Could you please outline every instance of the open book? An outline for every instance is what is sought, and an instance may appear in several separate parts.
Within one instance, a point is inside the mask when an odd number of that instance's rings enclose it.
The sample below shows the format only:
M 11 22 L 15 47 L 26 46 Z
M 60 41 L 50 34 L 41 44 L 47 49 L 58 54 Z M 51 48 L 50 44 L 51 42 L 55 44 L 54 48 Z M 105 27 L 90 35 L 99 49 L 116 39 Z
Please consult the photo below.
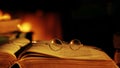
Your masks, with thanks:
M 96 47 L 89 46 L 81 44 L 78 40 L 73 40 L 70 43 L 62 42 L 62 41 L 60 41 L 59 39 L 49 40 L 49 41 L 34 41 L 32 43 L 30 43 L 30 41 L 27 39 L 26 38 L 19 38 L 15 40 L 10 43 L 0 46 L 0 68 L 66 68 L 66 67 L 69 67 L 69 68 L 80 68 L 80 66 L 83 66 L 83 67 L 86 66 L 86 64 L 88 64 L 88 67 L 85 67 L 85 68 L 103 68 L 103 67 L 106 67 L 106 68 L 117 68 L 117 66 L 115 65 L 115 63 L 112 61 L 112 59 L 105 53 L 104 52 L 97 48 Z M 101 67 L 97 67 L 97 65 Z M 87 63 L 87 60 L 89 63 Z M 99 62 L 96 62 L 96 61 L 99 61 Z M 83 62 L 86 62 L 86 63 L 83 63 Z M 93 62 L 93 64 L 91 62 Z M 97 63 L 97 65 L 95 65 Z M 71 65 L 73 65 L 72 67 Z M 77 67 L 75 67 L 77 65 Z M 81 64 L 82 63 L 82 65 Z

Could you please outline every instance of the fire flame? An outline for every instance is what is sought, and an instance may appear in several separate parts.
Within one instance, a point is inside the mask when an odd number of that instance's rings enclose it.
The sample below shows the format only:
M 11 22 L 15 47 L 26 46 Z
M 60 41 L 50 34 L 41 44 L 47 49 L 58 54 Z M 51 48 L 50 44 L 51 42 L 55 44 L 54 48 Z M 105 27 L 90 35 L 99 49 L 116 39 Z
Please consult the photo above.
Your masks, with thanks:
M 21 24 L 19 24 L 17 25 L 20 30 L 20 31 L 25 32 L 30 32 L 32 27 L 30 23 L 29 22 L 25 22 Z
M 6 13 L 4 15 L 3 13 L 0 9 L 0 20 L 10 20 L 11 18 L 10 14 Z
M 21 24 L 18 25 L 18 28 L 21 30 L 19 31 L 26 32 L 32 31 L 33 33 L 32 41 L 33 40 L 50 40 L 54 38 L 57 38 L 62 39 L 62 36 L 61 23 L 59 16 L 59 14 L 51 12 L 45 13 L 43 11 L 39 10 L 35 11 L 37 12 L 29 13 L 23 13 L 25 12 L 21 13 L 21 12 L 17 14 L 19 15 L 22 20 Z

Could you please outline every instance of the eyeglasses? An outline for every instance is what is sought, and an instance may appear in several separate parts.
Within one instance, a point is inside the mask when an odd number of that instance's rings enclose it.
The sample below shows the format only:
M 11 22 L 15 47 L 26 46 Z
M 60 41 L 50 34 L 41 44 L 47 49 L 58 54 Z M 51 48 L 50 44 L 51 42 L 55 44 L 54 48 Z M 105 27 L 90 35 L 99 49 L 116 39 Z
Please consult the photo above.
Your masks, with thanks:
M 64 45 L 68 45 L 70 49 L 75 51 L 80 49 L 83 45 L 80 41 L 81 40 L 75 39 L 71 40 L 69 43 L 61 40 L 57 38 L 56 38 L 54 39 L 53 39 L 49 41 L 33 41 L 33 43 L 43 44 L 48 45 L 50 49 L 54 51 L 58 51 L 62 49 L 64 46 Z

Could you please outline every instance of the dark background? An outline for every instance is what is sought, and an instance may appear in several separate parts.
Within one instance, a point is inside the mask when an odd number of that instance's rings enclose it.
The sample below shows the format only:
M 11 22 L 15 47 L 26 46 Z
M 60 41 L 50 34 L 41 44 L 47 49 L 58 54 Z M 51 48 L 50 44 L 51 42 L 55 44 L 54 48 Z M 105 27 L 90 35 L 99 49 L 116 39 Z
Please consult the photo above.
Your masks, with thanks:
M 80 40 L 81 40 L 82 43 L 88 45 L 93 45 L 102 49 L 103 50 L 112 58 L 114 57 L 114 52 L 115 50 L 113 44 L 113 37 L 114 33 L 119 32 L 120 32 L 119 27 L 120 26 L 118 20 L 119 22 L 119 2 L 120 4 L 119 0 L 113 0 L 115 1 L 107 0 L 69 0 L 32 0 L 10 0 L 4 1 L 6 0 L 0 0 L 0 9 L 4 10 L 4 11 L 13 13 L 13 14 L 18 11 L 30 12 L 34 12 L 36 10 L 40 9 L 44 11 L 45 12 L 56 12 L 60 14 L 61 16 L 62 25 L 63 35 L 63 40 L 68 41 L 69 41 L 76 38 Z

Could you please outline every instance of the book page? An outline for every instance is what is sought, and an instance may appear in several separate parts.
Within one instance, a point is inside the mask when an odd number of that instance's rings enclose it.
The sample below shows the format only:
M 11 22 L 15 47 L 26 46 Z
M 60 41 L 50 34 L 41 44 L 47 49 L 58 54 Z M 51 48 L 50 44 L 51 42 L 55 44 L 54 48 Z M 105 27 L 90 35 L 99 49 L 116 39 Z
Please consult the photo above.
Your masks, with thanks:
M 27 39 L 25 38 L 19 38 L 17 39 L 16 39 L 10 42 L 11 43 L 7 43 L 5 44 L 0 46 L 0 52 L 4 52 L 9 53 L 13 55 L 22 47 L 28 44 L 29 43 L 31 42 Z
M 29 50 L 28 48 L 27 52 L 34 52 L 39 53 L 43 55 L 43 54 L 47 56 L 47 55 L 50 56 L 61 58 L 68 59 L 77 59 L 92 60 L 111 60 L 108 55 L 104 52 L 97 49 L 94 48 L 96 47 L 88 46 L 82 44 L 80 44 L 84 46 L 78 46 L 77 50 L 76 48 L 75 50 L 70 48 L 70 44 L 64 44 L 60 46 L 55 46 L 48 42 L 46 43 L 41 43 L 33 44 L 33 45 Z

